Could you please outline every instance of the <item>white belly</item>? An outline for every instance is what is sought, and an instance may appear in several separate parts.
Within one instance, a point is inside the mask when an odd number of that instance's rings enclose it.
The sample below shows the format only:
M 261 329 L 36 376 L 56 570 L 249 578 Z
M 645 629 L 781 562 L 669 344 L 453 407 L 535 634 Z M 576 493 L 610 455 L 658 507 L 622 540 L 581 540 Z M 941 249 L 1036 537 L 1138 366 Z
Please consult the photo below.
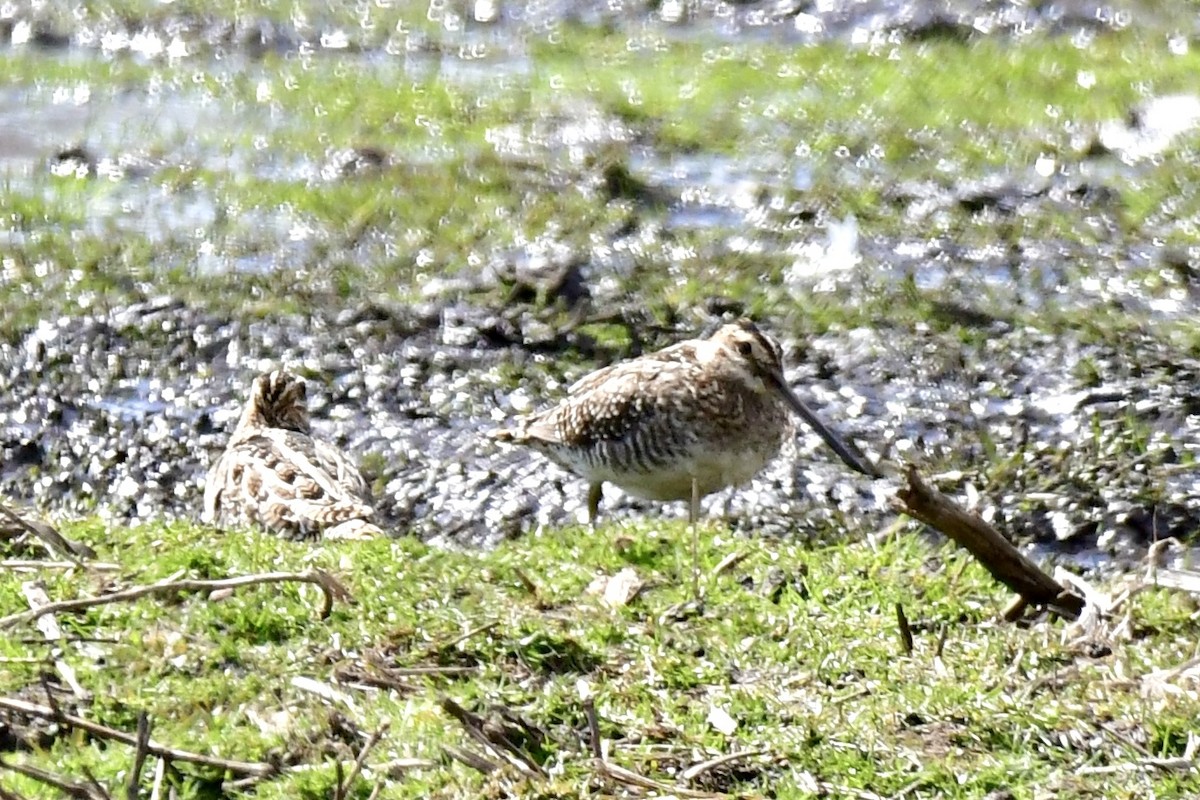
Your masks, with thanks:
M 593 482 L 603 481 L 613 483 L 629 494 L 647 499 L 662 501 L 691 499 L 693 478 L 697 482 L 699 494 L 703 496 L 730 486 L 736 486 L 749 482 L 775 454 L 758 451 L 738 450 L 706 453 L 702 456 L 682 459 L 668 467 L 649 471 L 616 471 L 603 467 L 587 471 L 584 477 Z

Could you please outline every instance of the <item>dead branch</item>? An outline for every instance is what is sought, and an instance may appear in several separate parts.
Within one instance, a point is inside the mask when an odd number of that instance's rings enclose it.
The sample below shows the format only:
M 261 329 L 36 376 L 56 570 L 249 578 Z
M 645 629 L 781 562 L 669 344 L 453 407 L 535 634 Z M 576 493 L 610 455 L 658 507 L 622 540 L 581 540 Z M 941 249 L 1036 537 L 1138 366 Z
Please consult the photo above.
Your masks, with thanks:
M 146 758 L 149 753 L 148 747 L 150 739 L 150 724 L 148 714 L 144 711 L 139 711 L 133 765 L 128 777 L 126 792 L 127 800 L 138 800 L 141 777 Z
M 333 800 L 344 800 L 343 789 L 344 768 L 340 760 L 335 763 L 335 783 L 334 787 Z
M 357 716 L 362 714 L 352 696 L 322 681 L 304 676 L 294 676 L 289 683 L 296 689 L 310 693 L 334 705 L 342 705 Z
M 366 758 L 370 751 L 380 740 L 389 727 L 385 722 L 371 735 L 361 749 L 344 782 L 340 781 L 336 796 L 345 797 L 362 770 Z
M 483 756 L 462 748 L 443 743 L 442 748 L 446 755 L 459 762 L 486 775 L 491 773 L 498 769 L 500 765 Z
M 96 797 L 106 800 L 112 800 L 111 796 L 105 787 L 100 784 L 89 767 L 85 765 L 82 769 L 87 782 Z
M 720 793 L 697 791 L 649 778 L 633 771 L 604 760 L 601 764 L 601 770 L 605 776 L 620 783 L 654 791 L 666 796 L 693 798 L 700 800 L 716 800 L 731 797 L 731 795 Z
M 48 523 L 38 520 L 27 520 L 3 503 L 0 503 L 0 516 L 7 519 L 10 525 L 4 527 L 10 529 L 15 528 L 33 535 L 53 554 L 57 554 L 73 560 L 80 558 L 96 558 L 96 553 L 89 546 L 66 538 Z
M 534 598 L 536 605 L 541 603 L 541 596 L 538 588 L 534 581 L 521 568 L 516 567 L 513 572 L 527 594 Z
M 405 678 L 455 676 L 475 674 L 481 670 L 477 666 L 443 666 L 393 667 L 385 663 L 377 653 L 369 651 L 361 662 L 343 665 L 335 668 L 333 675 L 340 683 L 358 688 L 367 687 L 392 690 L 407 694 L 418 692 L 418 687 L 406 681 Z
M 134 747 L 139 746 L 137 736 L 49 707 L 10 697 L 0 697 L 0 708 L 42 719 L 79 729 L 99 738 L 118 742 Z M 247 762 L 194 753 L 165 746 L 150 740 L 146 744 L 146 753 L 171 761 L 192 763 L 249 776 L 265 777 L 277 774 L 278 768 L 272 764 L 261 762 Z
M 473 739 L 502 756 L 519 769 L 528 774 L 546 777 L 544 770 L 520 747 L 511 741 L 498 726 L 488 725 L 482 717 L 467 710 L 448 697 L 441 699 L 441 707 L 456 720 Z
M 747 551 L 743 550 L 736 550 L 729 553 L 724 557 L 720 561 L 710 572 L 710 577 L 717 577 L 734 568 L 747 558 L 751 554 Z
M 1142 772 L 1161 771 L 1189 772 L 1197 768 L 1197 764 L 1195 760 L 1182 757 L 1172 758 L 1148 758 L 1138 759 L 1130 762 L 1105 765 L 1083 766 L 1076 770 L 1075 775 L 1104 775 L 1125 774 Z
M 150 800 L 161 800 L 162 794 L 162 788 L 166 775 L 166 760 L 162 758 L 157 758 L 155 767 L 154 778 L 151 789 Z
M 589 734 L 589 747 L 599 773 L 606 778 L 628 786 L 632 786 L 657 792 L 664 796 L 711 799 L 728 797 L 728 795 L 696 791 L 652 779 L 633 771 L 610 762 L 605 758 L 594 701 L 593 697 L 583 699 Z
M 85 569 L 98 572 L 112 572 L 120 570 L 120 565 L 108 562 L 90 561 L 52 561 L 32 559 L 5 559 L 0 561 L 0 569 L 10 569 L 16 571 L 35 571 L 49 569 L 60 569 L 64 570 Z
M 475 627 L 445 642 L 427 648 L 417 660 L 424 660 L 429 659 L 456 646 L 462 642 L 475 636 L 481 633 L 488 632 L 499 625 L 499 621 L 492 621 Z
M 32 766 L 0 759 L 0 769 L 6 769 L 21 775 L 39 783 L 55 788 L 64 795 L 81 800 L 108 800 L 107 794 L 97 794 L 88 783 L 78 782 Z
M 706 772 L 732 762 L 767 754 L 768 750 L 758 749 L 723 754 L 708 760 L 696 764 L 684 770 L 680 775 L 683 780 L 690 782 Z
M 97 606 L 133 600 L 149 595 L 188 591 L 197 592 L 239 588 L 252 585 L 294 582 L 316 584 L 323 592 L 322 619 L 328 618 L 335 600 L 349 600 L 350 594 L 331 574 L 319 569 L 313 569 L 300 573 L 275 572 L 255 574 L 215 580 L 187 579 L 173 579 L 147 585 L 133 587 L 97 597 L 58 601 L 50 603 L 40 608 L 0 618 L 0 629 L 5 629 L 50 614 L 66 611 L 75 611 Z
M 51 654 L 55 668 L 65 685 L 69 687 L 76 698 L 83 700 L 90 699 L 91 695 L 79 682 L 73 668 L 62 656 L 57 644 L 65 638 L 54 614 L 46 614 L 38 618 L 37 625 L 47 643 L 51 645 Z M 50 605 L 50 600 L 41 581 L 31 581 L 22 583 L 22 592 L 31 610 L 36 611 Z
M 907 484 L 897 492 L 895 499 L 900 511 L 938 530 L 967 550 L 999 581 L 1018 593 L 1031 603 L 1044 606 L 1069 619 L 1077 619 L 1084 607 L 1083 599 L 1069 592 L 1022 554 L 998 531 L 976 515 L 971 514 L 923 481 L 915 467 L 910 465 L 906 470 Z
M 602 764 L 604 759 L 599 728 L 598 719 L 593 698 L 589 696 L 584 701 L 584 708 L 588 726 L 590 750 L 593 757 L 596 761 Z
M 897 618 L 898 632 L 900 638 L 902 650 L 904 655 L 911 655 L 914 648 L 914 637 L 908 620 L 901 603 L 897 602 L 895 606 Z

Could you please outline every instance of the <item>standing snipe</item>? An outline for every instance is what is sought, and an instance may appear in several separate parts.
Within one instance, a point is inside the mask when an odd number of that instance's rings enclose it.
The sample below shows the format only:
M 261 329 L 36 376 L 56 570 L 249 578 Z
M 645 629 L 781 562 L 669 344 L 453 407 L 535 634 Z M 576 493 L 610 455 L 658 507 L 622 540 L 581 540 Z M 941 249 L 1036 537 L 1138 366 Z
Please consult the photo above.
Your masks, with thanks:
M 784 437 L 794 431 L 787 410 L 796 411 L 852 469 L 872 477 L 880 477 L 877 468 L 845 444 L 792 392 L 784 377 L 780 346 L 747 319 L 722 326 L 709 338 L 683 341 L 656 352 L 600 369 L 576 382 L 557 406 L 523 419 L 515 428 L 493 433 L 500 440 L 531 446 L 563 467 L 589 480 L 588 519 L 594 525 L 604 482 L 612 482 L 630 494 L 653 500 L 690 500 L 689 518 L 693 535 L 693 561 L 697 561 L 696 521 L 700 497 L 726 487 L 746 483 L 779 451 Z M 698 564 L 693 563 L 693 582 L 698 595 Z
M 304 381 L 284 371 L 274 371 L 255 378 L 250 397 L 226 449 L 214 463 L 207 476 L 204 499 L 204 519 L 217 525 L 256 523 L 287 538 L 324 538 L 360 539 L 383 535 L 373 522 L 369 488 L 356 467 L 333 446 L 311 436 Z

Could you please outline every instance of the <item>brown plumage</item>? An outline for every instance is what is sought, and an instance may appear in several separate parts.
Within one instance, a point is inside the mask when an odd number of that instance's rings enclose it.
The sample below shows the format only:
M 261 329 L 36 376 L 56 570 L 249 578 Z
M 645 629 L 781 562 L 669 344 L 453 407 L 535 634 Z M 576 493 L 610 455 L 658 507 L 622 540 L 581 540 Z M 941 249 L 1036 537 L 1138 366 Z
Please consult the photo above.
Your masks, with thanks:
M 797 412 L 853 470 L 878 478 L 877 468 L 843 442 L 791 391 L 783 374 L 781 347 L 749 321 L 743 320 L 723 326 L 708 338 L 687 340 L 661 350 L 598 370 L 575 383 L 558 405 L 520 420 L 515 428 L 493 432 L 496 439 L 532 447 L 589 482 L 588 514 L 594 525 L 604 482 L 612 482 L 628 493 L 655 501 L 691 500 L 689 518 L 694 526 L 700 497 L 729 486 L 745 484 L 778 454 L 782 441 L 794 431 L 789 410 Z
M 382 535 L 382 531 L 372 522 L 373 513 L 369 488 L 356 467 L 335 447 L 311 436 L 304 381 L 286 372 L 275 371 L 256 377 L 248 401 L 225 451 L 212 466 L 205 481 L 204 520 L 223 526 L 256 524 L 284 537 L 297 539 L 318 538 L 362 539 Z

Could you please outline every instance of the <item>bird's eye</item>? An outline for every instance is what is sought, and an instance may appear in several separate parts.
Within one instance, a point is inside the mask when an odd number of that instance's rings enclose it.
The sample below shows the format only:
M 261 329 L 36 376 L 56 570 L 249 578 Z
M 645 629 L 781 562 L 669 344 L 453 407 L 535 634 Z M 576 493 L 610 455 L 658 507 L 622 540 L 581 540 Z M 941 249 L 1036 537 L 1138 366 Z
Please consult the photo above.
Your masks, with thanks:
M 745 341 L 737 343 L 737 349 L 740 354 L 744 356 L 749 356 L 752 351 L 752 346 L 750 342 Z

